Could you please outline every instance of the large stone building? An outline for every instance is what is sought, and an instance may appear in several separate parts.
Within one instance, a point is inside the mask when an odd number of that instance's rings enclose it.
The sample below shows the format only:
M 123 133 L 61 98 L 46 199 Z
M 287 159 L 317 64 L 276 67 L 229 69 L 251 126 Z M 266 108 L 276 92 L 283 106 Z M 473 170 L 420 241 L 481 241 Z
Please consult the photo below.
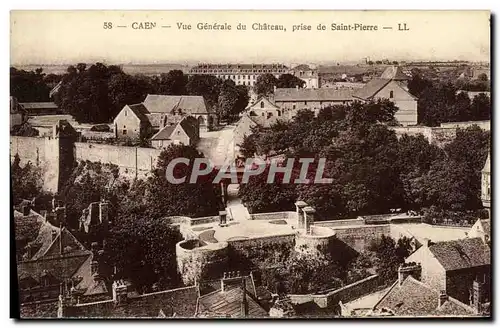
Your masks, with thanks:
M 407 86 L 408 76 L 403 73 L 399 67 L 388 67 L 379 78 L 373 79 L 362 88 L 354 92 L 352 96 L 355 100 L 368 101 L 383 99 L 387 99 L 391 101 L 399 108 L 395 115 L 395 117 L 400 124 L 404 126 L 415 125 L 418 123 L 417 116 L 417 98 L 409 93 Z
M 352 95 L 352 91 L 347 89 L 339 89 L 327 88 L 317 89 L 295 88 L 276 88 L 274 94 L 274 100 L 275 104 L 291 117 L 295 115 L 296 112 L 302 109 L 309 109 L 317 112 L 322 108 L 335 105 L 344 105 L 353 101 Z
M 204 130 L 211 129 L 216 120 L 216 116 L 206 104 L 203 96 L 186 96 L 154 95 L 149 94 L 142 103 L 133 105 L 125 105 L 115 118 L 113 122 L 117 138 L 137 138 L 143 136 L 147 136 L 154 132 L 158 132 L 167 126 L 178 123 L 186 117 L 191 116 L 197 120 L 200 129 Z
M 317 69 L 312 68 L 307 65 L 299 65 L 292 68 L 289 73 L 299 78 L 305 82 L 304 88 L 319 88 L 320 86 L 320 82 L 319 73 Z
M 288 67 L 282 64 L 199 64 L 190 70 L 189 74 L 194 75 L 212 75 L 222 79 L 229 79 L 235 82 L 236 85 L 254 86 L 258 76 L 264 74 L 271 74 L 278 78 L 283 74 L 288 73 L 289 69 Z

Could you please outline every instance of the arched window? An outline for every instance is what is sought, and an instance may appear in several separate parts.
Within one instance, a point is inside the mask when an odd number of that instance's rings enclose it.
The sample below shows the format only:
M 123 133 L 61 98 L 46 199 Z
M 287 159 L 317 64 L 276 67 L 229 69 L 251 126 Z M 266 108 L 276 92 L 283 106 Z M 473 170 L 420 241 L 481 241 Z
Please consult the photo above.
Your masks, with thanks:
M 260 106 L 260 108 L 264 108 L 264 103 L 265 102 L 261 101 Z
M 394 98 L 394 94 L 392 90 L 390 92 L 390 97 L 391 99 Z

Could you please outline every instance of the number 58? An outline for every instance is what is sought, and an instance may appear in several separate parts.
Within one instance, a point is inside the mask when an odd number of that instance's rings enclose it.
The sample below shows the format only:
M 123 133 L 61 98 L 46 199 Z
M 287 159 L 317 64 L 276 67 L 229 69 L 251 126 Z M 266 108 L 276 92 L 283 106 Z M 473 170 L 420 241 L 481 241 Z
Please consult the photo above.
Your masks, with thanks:
M 103 28 L 106 29 L 112 29 L 112 22 L 104 22 Z

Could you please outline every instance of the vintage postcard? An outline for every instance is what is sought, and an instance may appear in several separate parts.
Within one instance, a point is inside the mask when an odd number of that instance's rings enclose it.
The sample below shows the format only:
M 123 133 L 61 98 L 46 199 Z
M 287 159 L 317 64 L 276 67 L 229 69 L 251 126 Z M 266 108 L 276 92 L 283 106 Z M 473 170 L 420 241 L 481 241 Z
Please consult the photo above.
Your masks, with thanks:
M 490 11 L 11 11 L 10 114 L 11 212 L 12 264 L 11 291 L 16 318 L 149 319 L 232 318 L 475 318 L 491 318 L 491 128 Z

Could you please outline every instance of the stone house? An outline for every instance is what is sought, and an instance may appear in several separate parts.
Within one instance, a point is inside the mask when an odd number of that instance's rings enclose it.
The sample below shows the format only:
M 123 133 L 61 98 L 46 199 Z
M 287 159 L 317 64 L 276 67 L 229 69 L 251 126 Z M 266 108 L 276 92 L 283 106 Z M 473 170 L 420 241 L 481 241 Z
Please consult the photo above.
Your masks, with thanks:
M 246 111 L 249 116 L 256 117 L 254 116 L 262 117 L 266 119 L 270 119 L 272 117 L 283 117 L 283 110 L 279 107 L 273 103 L 266 97 L 260 97 L 253 103 L 246 108 Z
M 168 147 L 168 145 L 173 144 L 194 145 L 198 142 L 199 138 L 199 129 L 198 122 L 195 118 L 191 117 L 182 119 L 179 123 L 166 126 L 151 138 L 151 143 L 154 148 L 160 149 L 164 149 Z
M 480 297 L 483 301 L 490 298 L 489 294 L 491 274 L 491 256 L 489 246 L 483 242 L 482 238 L 467 238 L 463 239 L 433 243 L 429 240 L 405 260 L 408 263 L 412 262 L 421 264 L 421 281 L 434 289 L 447 292 L 446 294 L 466 304 L 473 304 L 474 298 Z M 475 285 L 480 285 L 481 296 L 475 295 L 474 292 Z
M 125 105 L 115 118 L 113 122 L 116 137 L 119 139 L 138 139 L 142 137 L 146 137 L 152 130 L 151 124 L 147 116 L 149 112 L 143 104 L 136 104 L 132 105 Z
M 352 94 L 353 90 L 327 88 L 315 89 L 305 89 L 296 87 L 298 88 L 276 88 L 274 94 L 274 101 L 276 105 L 284 111 L 284 117 L 293 118 L 299 110 L 306 109 L 313 110 L 317 115 L 322 108 L 337 105 L 345 105 L 353 101 Z
M 366 86 L 356 91 L 351 95 L 355 100 L 366 101 L 374 101 L 382 99 L 387 99 L 393 102 L 399 109 L 394 116 L 402 126 L 415 125 L 418 123 L 417 118 L 417 98 L 409 93 L 407 86 L 407 82 L 409 77 L 404 74 L 399 67 L 388 67 L 382 74 L 380 78 L 373 79 L 365 85 Z
M 468 237 L 471 238 L 480 238 L 482 239 L 484 243 L 488 244 L 491 240 L 491 234 L 490 219 L 478 219 L 474 225 L 473 225 L 468 233 Z

